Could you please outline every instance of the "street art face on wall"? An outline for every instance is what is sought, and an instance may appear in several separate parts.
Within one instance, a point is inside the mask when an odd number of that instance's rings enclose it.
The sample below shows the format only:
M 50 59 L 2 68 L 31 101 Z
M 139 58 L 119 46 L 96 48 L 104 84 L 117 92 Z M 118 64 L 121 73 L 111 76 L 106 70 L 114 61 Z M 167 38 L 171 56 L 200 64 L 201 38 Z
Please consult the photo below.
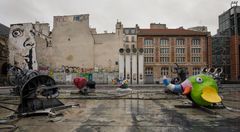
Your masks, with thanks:
M 9 62 L 13 65 L 15 65 L 23 69 L 30 69 L 37 70 L 38 68 L 36 57 L 36 53 L 35 49 L 36 45 L 35 38 L 35 30 L 33 24 L 29 23 L 25 23 L 27 24 L 17 24 L 11 25 L 10 29 L 9 40 L 9 48 L 10 52 L 9 57 Z

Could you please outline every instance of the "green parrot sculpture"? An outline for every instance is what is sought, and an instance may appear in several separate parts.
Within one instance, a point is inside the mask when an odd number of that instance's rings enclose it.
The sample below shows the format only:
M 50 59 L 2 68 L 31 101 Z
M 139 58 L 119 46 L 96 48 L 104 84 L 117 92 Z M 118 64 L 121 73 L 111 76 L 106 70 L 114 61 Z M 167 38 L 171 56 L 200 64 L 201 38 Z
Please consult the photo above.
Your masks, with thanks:
M 188 77 L 187 79 L 180 84 L 171 84 L 164 76 L 163 83 L 169 90 L 170 90 L 175 93 L 180 93 L 187 96 L 194 104 L 201 106 L 208 106 L 214 103 L 218 103 L 222 101 L 221 97 L 218 94 L 218 87 L 216 82 L 213 78 L 212 76 L 204 74 L 199 74 L 197 75 Z

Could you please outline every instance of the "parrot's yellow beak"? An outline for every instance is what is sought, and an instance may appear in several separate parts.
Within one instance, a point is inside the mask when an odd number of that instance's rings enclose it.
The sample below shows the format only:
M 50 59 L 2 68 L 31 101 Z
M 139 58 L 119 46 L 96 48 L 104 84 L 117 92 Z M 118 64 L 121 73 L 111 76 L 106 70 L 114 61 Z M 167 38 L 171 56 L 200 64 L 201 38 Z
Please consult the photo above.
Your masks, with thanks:
M 202 91 L 202 93 L 201 97 L 206 101 L 212 103 L 218 103 L 222 101 L 221 97 L 218 95 L 217 90 L 211 87 L 204 87 Z

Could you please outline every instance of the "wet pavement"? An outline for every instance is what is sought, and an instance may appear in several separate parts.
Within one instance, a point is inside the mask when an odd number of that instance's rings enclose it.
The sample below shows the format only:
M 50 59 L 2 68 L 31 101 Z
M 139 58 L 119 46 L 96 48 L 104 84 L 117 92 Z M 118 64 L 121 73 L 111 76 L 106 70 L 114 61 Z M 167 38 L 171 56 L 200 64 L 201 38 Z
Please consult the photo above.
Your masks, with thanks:
M 236 112 L 235 110 L 239 110 L 240 102 L 240 92 L 237 90 L 228 90 L 221 93 L 223 97 L 223 104 L 234 109 L 232 111 L 224 108 L 213 109 L 214 113 L 207 112 L 199 108 L 188 107 L 178 108 L 177 105 L 189 106 L 190 101 L 183 96 L 174 95 L 165 93 L 161 90 L 157 89 L 148 90 L 141 89 L 143 90 L 134 90 L 129 93 L 117 93 L 113 90 L 97 90 L 96 93 L 85 96 L 79 95 L 74 91 L 65 91 L 59 96 L 60 100 L 66 104 L 80 104 L 81 107 L 69 108 L 59 111 L 60 115 L 55 117 L 49 117 L 45 115 L 31 116 L 22 118 L 11 123 L 17 126 L 16 132 L 96 132 L 183 132 L 187 131 L 192 132 L 224 132 L 228 131 L 231 132 L 240 131 L 240 112 Z M 0 109 L 0 118 L 3 118 L 14 113 L 1 108 Z M 7 102 L 12 102 L 17 103 L 19 99 L 15 98 L 7 99 Z M 10 105 L 4 105 L 16 110 L 17 105 Z M 4 99 L 1 95 L 0 99 Z

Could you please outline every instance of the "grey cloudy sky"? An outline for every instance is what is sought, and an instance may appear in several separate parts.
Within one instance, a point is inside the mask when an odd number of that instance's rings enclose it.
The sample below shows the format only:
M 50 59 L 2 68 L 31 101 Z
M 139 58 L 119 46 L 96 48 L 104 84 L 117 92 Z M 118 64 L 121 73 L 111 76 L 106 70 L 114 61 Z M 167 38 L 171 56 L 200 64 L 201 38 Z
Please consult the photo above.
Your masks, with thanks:
M 205 25 L 210 30 L 212 35 L 215 34 L 218 27 L 218 16 L 225 11 L 230 8 L 230 4 L 232 0 L 0 0 L 0 22 L 8 26 L 11 24 L 18 23 L 34 22 L 37 21 L 48 23 L 52 26 L 53 20 L 53 16 L 70 15 L 86 14 L 90 14 L 90 23 L 91 27 L 97 28 L 97 32 L 102 32 L 106 29 L 109 33 L 115 31 L 115 25 L 118 20 L 122 22 L 125 27 L 134 27 L 136 23 L 142 28 L 149 28 L 149 24 L 153 22 L 158 23 L 162 23 L 166 24 L 170 28 L 176 28 L 182 26 L 186 28 Z

